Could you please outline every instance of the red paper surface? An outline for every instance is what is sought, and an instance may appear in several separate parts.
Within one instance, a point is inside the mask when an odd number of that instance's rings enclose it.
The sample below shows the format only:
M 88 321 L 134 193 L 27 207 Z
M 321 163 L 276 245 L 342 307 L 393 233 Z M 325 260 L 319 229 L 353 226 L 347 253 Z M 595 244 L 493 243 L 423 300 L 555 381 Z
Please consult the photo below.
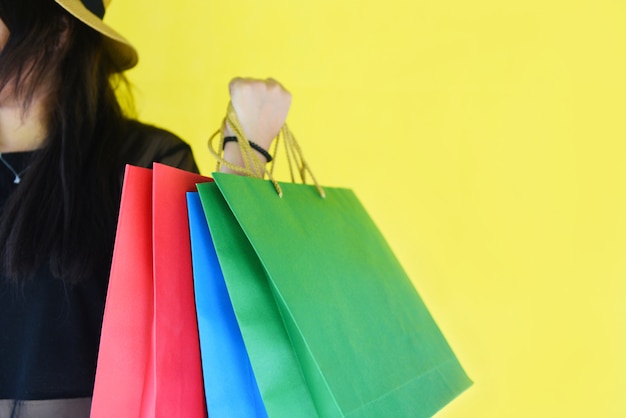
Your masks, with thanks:
M 189 418 L 206 416 L 200 352 L 195 308 L 189 228 L 187 216 L 186 193 L 190 191 L 196 191 L 195 184 L 210 181 L 208 178 L 160 164 L 154 164 L 153 199 L 154 303 L 156 308 L 154 320 L 155 332 L 154 336 L 156 379 L 156 417 L 171 418 Z
M 193 285 L 189 230 L 187 218 L 186 192 L 196 190 L 195 184 L 210 181 L 209 178 L 160 164 L 154 164 L 153 170 L 128 166 L 126 172 L 102 333 L 91 414 L 93 418 L 105 417 L 128 418 L 132 417 L 203 418 L 207 416 L 204 394 Z
M 152 344 L 153 302 L 153 280 L 152 257 L 152 170 L 128 166 L 126 170 L 108 291 L 103 324 L 91 413 L 92 418 L 127 417 L 142 417 L 142 401 L 148 366 L 148 360 Z

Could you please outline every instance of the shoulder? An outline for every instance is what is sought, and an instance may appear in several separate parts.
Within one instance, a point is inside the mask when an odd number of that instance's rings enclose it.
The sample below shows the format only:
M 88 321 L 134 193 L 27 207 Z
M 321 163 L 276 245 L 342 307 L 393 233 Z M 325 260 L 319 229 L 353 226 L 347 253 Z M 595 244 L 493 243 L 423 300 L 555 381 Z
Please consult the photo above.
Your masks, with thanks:
M 198 172 L 191 148 L 186 142 L 174 134 L 164 129 L 155 126 L 142 123 L 136 120 L 127 120 L 125 126 L 122 150 L 122 155 L 126 163 L 143 167 L 151 167 L 153 162 L 157 162 L 194 172 Z

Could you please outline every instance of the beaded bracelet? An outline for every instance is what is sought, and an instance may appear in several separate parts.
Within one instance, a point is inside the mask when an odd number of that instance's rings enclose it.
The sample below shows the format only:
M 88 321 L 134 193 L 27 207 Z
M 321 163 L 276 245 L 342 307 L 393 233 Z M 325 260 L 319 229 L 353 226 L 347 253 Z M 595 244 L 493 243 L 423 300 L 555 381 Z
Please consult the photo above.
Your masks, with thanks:
M 249 141 L 251 148 L 263 155 L 266 159 L 267 163 L 272 162 L 273 158 L 269 153 L 268 151 L 263 148 L 259 145 L 252 141 Z M 228 137 L 224 137 L 223 145 L 225 146 L 228 142 L 237 142 L 238 138 L 235 136 L 226 136 Z

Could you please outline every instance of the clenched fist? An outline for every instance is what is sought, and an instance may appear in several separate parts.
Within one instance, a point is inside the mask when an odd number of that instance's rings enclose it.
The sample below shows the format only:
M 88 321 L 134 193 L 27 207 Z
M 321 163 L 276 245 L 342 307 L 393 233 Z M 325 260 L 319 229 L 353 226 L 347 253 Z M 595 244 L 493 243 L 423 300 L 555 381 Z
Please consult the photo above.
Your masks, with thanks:
M 248 78 L 236 78 L 231 81 L 229 86 L 231 101 L 243 129 L 249 140 L 253 141 L 265 149 L 269 149 L 272 140 L 276 137 L 286 120 L 291 103 L 291 94 L 278 82 L 272 79 L 263 80 Z

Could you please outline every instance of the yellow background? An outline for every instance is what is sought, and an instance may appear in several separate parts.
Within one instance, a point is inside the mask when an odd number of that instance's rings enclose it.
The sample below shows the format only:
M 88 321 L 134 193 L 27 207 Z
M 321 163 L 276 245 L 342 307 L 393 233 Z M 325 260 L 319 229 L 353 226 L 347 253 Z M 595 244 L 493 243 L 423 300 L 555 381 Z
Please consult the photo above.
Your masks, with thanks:
M 106 19 L 137 45 L 141 58 L 139 67 L 131 71 L 140 119 L 169 128 L 191 143 L 204 175 L 215 166 L 205 147 L 206 138 L 219 126 L 227 101 L 227 83 L 232 76 L 274 77 L 285 84 L 295 97 L 288 120 L 322 184 L 353 188 L 384 233 L 434 315 L 475 385 L 436 416 L 441 417 L 626 417 L 626 303 L 626 6 L 623 0 L 494 1 L 250 0 L 207 1 L 115 0 Z

